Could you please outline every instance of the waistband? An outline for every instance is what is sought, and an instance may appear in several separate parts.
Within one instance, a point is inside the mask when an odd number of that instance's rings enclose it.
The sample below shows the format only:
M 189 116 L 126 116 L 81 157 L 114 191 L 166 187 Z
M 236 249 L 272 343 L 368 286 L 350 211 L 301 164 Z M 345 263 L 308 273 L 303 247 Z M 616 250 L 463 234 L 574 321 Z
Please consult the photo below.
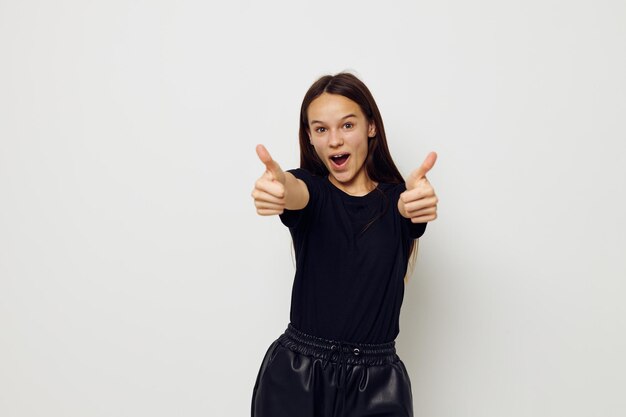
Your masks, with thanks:
M 382 365 L 397 362 L 399 358 L 396 352 L 395 341 L 378 344 L 359 343 L 355 343 L 343 341 L 331 340 L 308 334 L 298 329 L 291 323 L 289 323 L 284 333 L 280 335 L 278 339 L 280 343 L 291 350 L 309 356 L 320 358 L 326 362 L 330 361 L 345 364 Z

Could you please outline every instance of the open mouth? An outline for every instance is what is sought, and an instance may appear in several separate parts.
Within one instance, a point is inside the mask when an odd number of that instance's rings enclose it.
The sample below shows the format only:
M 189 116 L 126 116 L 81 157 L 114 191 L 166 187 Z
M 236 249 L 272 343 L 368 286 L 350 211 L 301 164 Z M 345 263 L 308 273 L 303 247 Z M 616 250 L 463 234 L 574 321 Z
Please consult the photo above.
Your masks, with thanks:
M 335 166 L 340 167 L 344 165 L 347 161 L 350 155 L 349 153 L 340 153 L 342 154 L 338 154 L 330 156 L 330 160 L 332 161 Z

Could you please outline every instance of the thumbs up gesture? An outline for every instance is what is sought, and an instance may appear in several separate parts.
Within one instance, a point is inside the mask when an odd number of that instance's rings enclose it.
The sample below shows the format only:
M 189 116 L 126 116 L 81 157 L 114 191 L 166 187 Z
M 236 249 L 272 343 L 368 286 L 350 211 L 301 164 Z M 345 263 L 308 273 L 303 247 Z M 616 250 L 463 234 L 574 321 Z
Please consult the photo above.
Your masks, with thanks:
M 407 190 L 401 194 L 398 203 L 398 209 L 403 217 L 411 219 L 411 223 L 422 223 L 437 219 L 437 207 L 438 199 L 433 188 L 425 176 L 433 167 L 437 158 L 437 154 L 431 151 L 420 167 L 413 171 L 407 179 L 406 185 Z
M 273 160 L 266 148 L 262 145 L 257 145 L 256 151 L 259 158 L 264 165 L 266 169 L 262 176 L 255 182 L 254 188 L 251 194 L 258 214 L 266 216 L 279 214 L 283 213 L 286 204 L 285 193 L 286 178 L 285 174 L 277 162 Z

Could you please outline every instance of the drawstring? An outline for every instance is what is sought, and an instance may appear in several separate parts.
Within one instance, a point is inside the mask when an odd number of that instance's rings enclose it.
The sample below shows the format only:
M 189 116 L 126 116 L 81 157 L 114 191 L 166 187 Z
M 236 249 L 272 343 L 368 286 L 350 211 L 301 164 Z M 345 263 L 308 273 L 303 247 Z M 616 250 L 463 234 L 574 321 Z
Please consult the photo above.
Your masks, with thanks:
M 344 384 L 341 382 L 345 381 L 347 370 L 346 352 L 344 348 L 345 344 L 341 341 L 337 341 L 338 345 L 331 345 L 331 351 L 332 351 L 328 357 L 324 362 L 324 368 L 330 360 L 336 359 L 339 366 L 338 371 L 339 374 L 337 384 L 338 389 L 342 388 Z M 360 350 L 357 348 L 353 348 L 352 353 L 356 356 L 360 355 Z

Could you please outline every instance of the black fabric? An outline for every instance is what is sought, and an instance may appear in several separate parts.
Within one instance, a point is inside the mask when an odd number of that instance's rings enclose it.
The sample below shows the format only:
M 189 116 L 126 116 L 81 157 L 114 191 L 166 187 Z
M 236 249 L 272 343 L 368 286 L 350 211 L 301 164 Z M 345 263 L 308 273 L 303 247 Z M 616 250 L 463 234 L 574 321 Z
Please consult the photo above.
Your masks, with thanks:
M 296 271 L 292 291 L 290 322 L 306 333 L 329 339 L 366 343 L 382 343 L 395 340 L 399 332 L 399 316 L 404 294 L 404 279 L 412 240 L 421 236 L 426 228 L 426 223 L 415 224 L 401 216 L 397 208 L 398 196 L 406 190 L 405 185 L 380 183 L 376 189 L 363 197 L 350 196 L 335 186 L 325 177 L 314 176 L 302 169 L 288 170 L 307 185 L 310 196 L 308 205 L 302 210 L 285 210 L 280 219 L 289 229 L 293 240 L 296 258 Z
M 339 341 L 328 340 L 304 333 L 290 323 L 284 333 L 270 345 L 260 367 L 253 390 L 251 417 L 359 417 L 368 416 L 391 417 L 413 417 L 413 403 L 410 379 L 405 365 L 396 353 L 394 342 L 382 344 L 346 344 Z

